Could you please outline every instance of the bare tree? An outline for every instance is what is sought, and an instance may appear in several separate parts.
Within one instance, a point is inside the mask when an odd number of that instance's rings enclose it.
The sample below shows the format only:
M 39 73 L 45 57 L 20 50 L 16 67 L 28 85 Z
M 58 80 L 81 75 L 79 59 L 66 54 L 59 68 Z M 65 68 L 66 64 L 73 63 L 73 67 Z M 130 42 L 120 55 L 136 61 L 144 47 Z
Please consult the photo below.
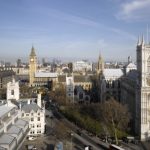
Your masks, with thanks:
M 122 131 L 126 129 L 127 129 L 129 121 L 130 121 L 130 113 L 129 113 L 126 105 L 123 105 L 112 98 L 110 100 L 106 101 L 101 105 L 101 109 L 102 119 L 107 127 L 111 128 L 114 134 L 116 143 L 118 146 L 118 138 L 117 131 Z

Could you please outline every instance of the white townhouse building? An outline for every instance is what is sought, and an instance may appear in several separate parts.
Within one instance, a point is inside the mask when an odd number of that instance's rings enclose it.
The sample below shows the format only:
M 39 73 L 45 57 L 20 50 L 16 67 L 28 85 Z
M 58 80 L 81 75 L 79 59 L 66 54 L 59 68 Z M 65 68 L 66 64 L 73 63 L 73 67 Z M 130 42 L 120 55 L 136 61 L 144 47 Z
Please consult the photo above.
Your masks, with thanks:
M 26 120 L 29 121 L 29 126 L 30 130 L 28 134 L 30 136 L 38 136 L 45 133 L 45 124 L 46 126 L 45 117 L 45 109 L 46 108 L 42 107 L 41 100 L 41 94 L 38 94 L 37 103 L 36 103 L 32 100 L 28 100 L 28 102 L 26 104 L 22 105 L 21 110 L 21 117 Z

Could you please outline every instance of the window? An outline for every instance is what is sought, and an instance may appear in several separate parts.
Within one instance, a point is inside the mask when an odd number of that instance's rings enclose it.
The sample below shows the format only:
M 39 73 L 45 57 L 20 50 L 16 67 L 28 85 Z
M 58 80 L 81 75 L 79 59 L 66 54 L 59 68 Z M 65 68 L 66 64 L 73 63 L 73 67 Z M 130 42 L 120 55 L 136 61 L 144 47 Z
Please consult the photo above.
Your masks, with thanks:
M 41 127 L 41 124 L 38 124 L 37 127 Z
M 79 99 L 83 99 L 83 93 L 80 92 L 79 95 Z
M 41 133 L 41 130 L 39 130 L 38 129 L 37 134 Z
M 38 121 L 40 121 L 40 117 L 38 117 Z
M 113 80 L 112 82 L 112 88 L 116 87 L 115 86 L 115 84 Z
M 35 114 L 31 113 L 31 117 L 32 116 Z
M 150 55 L 147 61 L 147 72 L 150 73 Z
M 34 118 L 31 118 L 31 121 L 34 121 Z
M 24 117 L 24 113 L 22 113 L 22 117 Z
M 11 95 L 14 95 L 14 90 L 11 90 Z
M 29 114 L 26 114 L 26 116 L 29 116 Z

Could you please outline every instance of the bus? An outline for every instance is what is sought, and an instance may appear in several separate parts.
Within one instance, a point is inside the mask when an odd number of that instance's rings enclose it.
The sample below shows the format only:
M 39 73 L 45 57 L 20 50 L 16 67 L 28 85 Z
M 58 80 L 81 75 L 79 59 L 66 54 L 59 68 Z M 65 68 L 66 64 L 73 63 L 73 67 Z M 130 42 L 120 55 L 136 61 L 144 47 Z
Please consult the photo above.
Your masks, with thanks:
M 109 150 L 126 150 L 116 145 L 112 144 L 109 146 Z

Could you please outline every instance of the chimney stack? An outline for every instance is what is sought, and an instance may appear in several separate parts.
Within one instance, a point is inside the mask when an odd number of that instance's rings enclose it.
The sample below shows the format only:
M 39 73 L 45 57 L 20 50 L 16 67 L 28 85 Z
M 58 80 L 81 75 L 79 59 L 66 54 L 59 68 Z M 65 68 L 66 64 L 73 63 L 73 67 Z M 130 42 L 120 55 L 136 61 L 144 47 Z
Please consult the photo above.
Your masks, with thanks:
M 41 100 L 41 94 L 38 94 L 37 101 L 37 105 L 41 108 L 42 107 Z

